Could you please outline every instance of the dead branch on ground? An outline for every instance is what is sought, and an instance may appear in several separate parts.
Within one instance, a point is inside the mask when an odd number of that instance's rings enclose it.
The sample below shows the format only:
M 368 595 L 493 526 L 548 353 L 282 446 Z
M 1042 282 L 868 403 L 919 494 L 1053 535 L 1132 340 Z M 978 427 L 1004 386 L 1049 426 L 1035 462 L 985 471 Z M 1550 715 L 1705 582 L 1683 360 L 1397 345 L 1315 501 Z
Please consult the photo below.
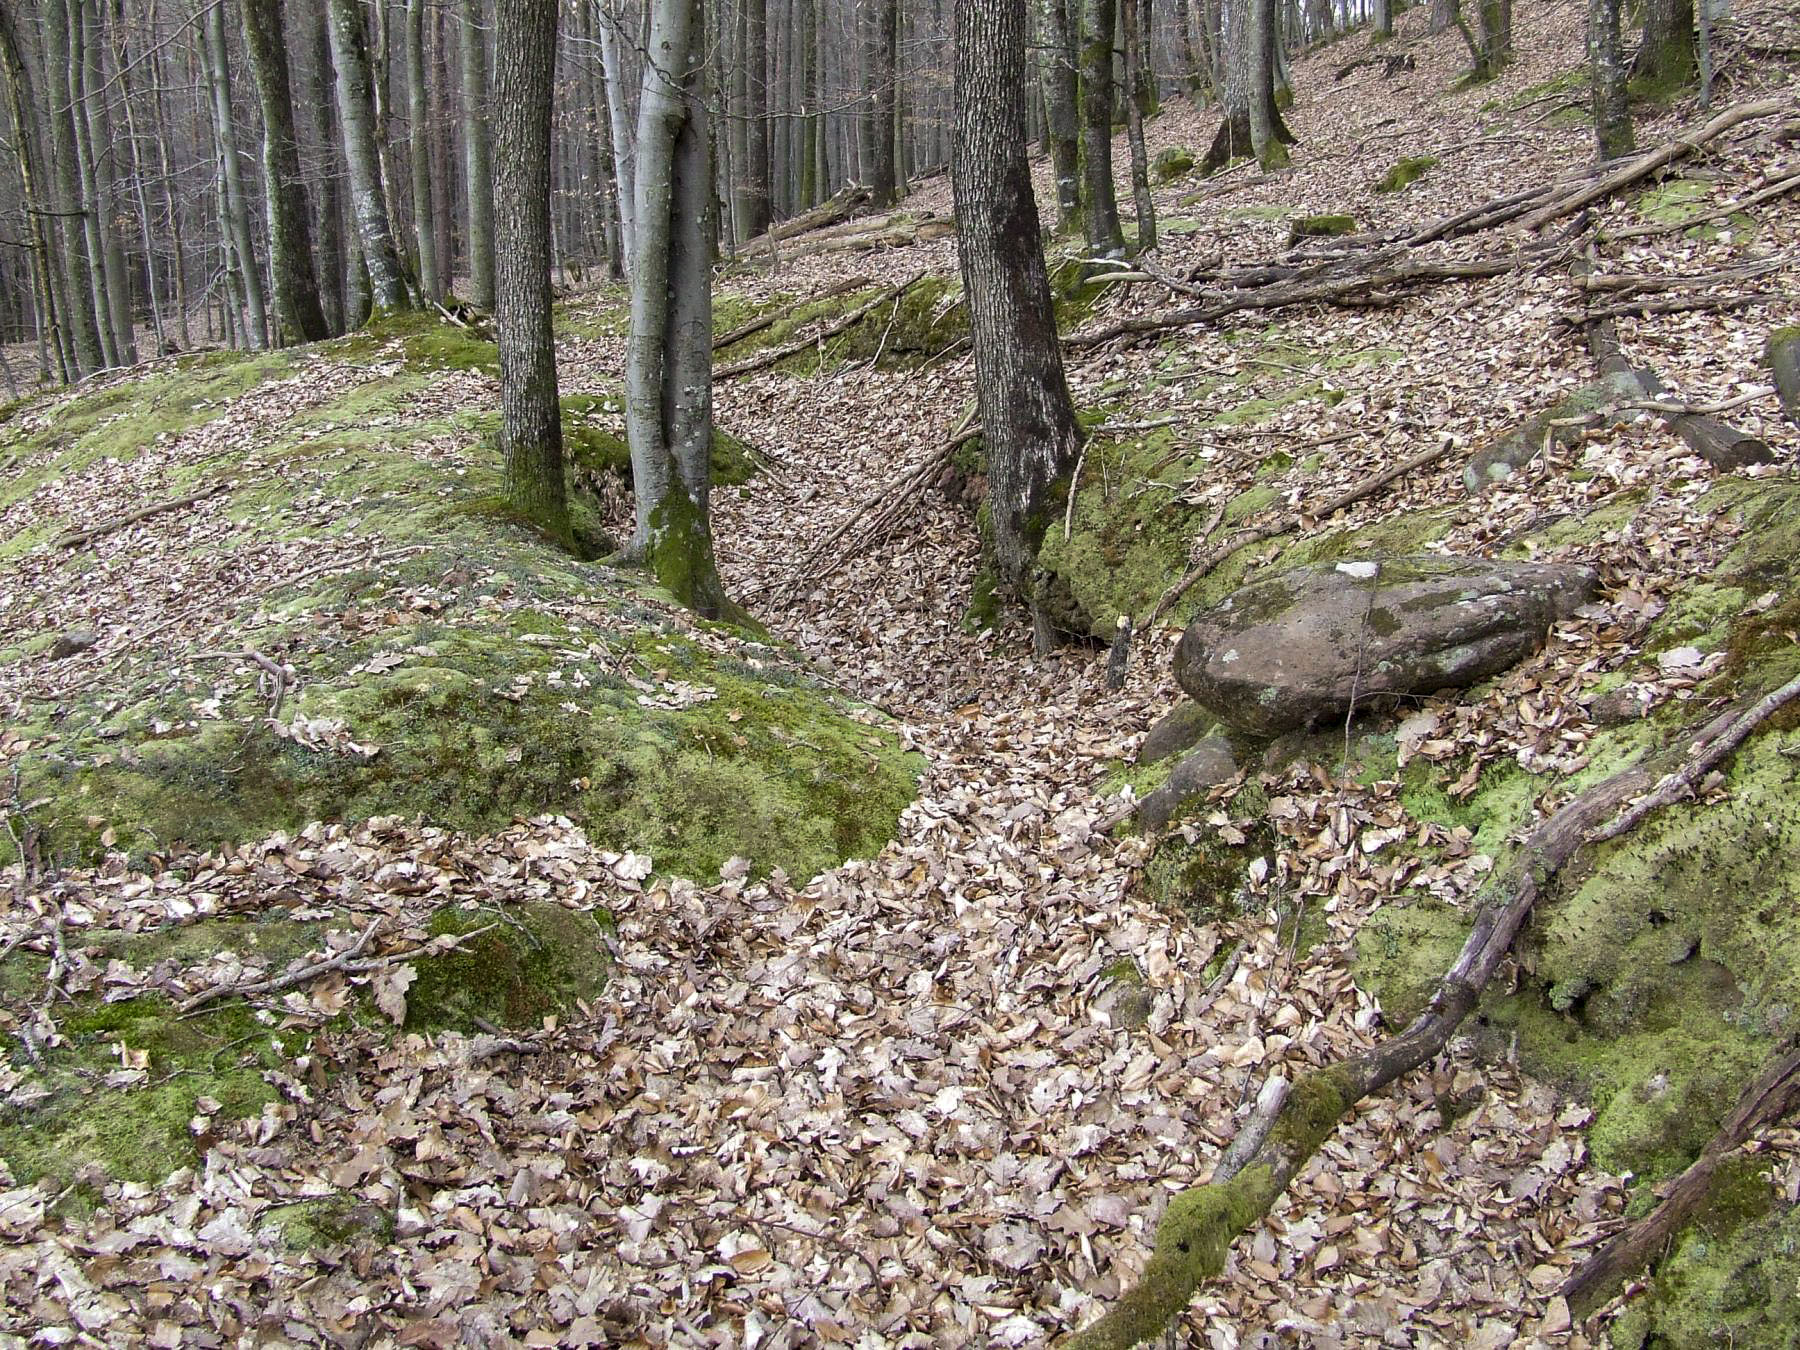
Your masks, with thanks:
M 102 538 L 150 518 L 199 503 L 225 490 L 231 484 L 221 481 L 189 495 L 154 503 L 88 529 L 68 532 L 54 540 L 56 546 L 71 549 L 82 548 Z
M 897 300 L 928 274 L 921 270 L 900 285 L 887 288 L 844 317 L 817 332 L 736 363 L 714 370 L 714 381 L 734 378 L 770 367 L 789 357 L 815 349 L 818 345 L 850 329 L 883 305 Z
M 845 293 L 862 289 L 872 284 L 866 277 L 850 277 L 838 281 L 818 292 L 763 315 L 715 339 L 711 347 L 715 353 L 725 349 L 792 316 L 803 309 Z
M 1518 930 L 1553 879 L 1583 848 L 1591 831 L 1657 778 L 1650 770 L 1634 766 L 1579 794 L 1534 831 L 1511 864 L 1482 891 L 1469 935 L 1453 965 L 1441 977 L 1423 1011 L 1398 1034 L 1354 1056 L 1300 1076 L 1274 1111 L 1259 1111 L 1251 1123 L 1266 1137 L 1253 1148 L 1227 1152 L 1243 1169 L 1175 1195 L 1159 1223 L 1154 1252 L 1141 1280 L 1101 1319 L 1068 1339 L 1065 1350 L 1125 1350 L 1161 1334 L 1204 1283 L 1222 1273 L 1232 1239 L 1263 1218 L 1342 1120 L 1360 1101 L 1436 1056 L 1477 1002 L 1511 946 Z M 1743 739 L 1729 733 L 1764 710 L 1765 700 L 1742 719 L 1726 712 L 1691 737 L 1681 737 L 1668 762 L 1692 757 L 1704 773 L 1719 764 Z M 1278 1095 L 1266 1088 L 1260 1104 Z

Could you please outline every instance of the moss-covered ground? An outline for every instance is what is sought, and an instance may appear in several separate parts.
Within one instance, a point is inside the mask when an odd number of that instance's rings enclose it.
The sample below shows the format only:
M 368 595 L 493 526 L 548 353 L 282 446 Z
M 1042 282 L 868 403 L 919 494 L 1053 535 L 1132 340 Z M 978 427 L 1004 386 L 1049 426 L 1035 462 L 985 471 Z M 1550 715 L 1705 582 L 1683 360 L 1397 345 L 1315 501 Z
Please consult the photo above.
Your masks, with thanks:
M 344 1024 L 387 1027 L 366 993 L 354 994 L 339 1014 L 324 1021 L 295 1020 L 272 994 L 254 1003 L 224 998 L 184 1015 L 167 996 L 149 992 L 112 1003 L 90 994 L 52 1007 L 58 1043 L 27 1049 L 8 1041 L 8 1066 L 21 1080 L 0 1112 L 0 1158 L 20 1184 L 54 1177 L 84 1204 L 104 1178 L 154 1185 L 176 1169 L 198 1164 L 210 1139 L 277 1105 L 282 1097 L 270 1077 L 302 1073 L 301 1057 L 319 1050 L 318 1036 Z M 546 1015 L 571 1013 L 600 997 L 608 971 L 601 916 L 539 904 L 497 909 L 444 909 L 426 926 L 429 937 L 488 930 L 447 953 L 414 957 L 416 977 L 407 992 L 406 1031 L 534 1029 Z M 273 973 L 321 958 L 326 923 L 273 919 L 213 920 L 143 933 L 97 932 L 76 943 L 92 961 L 120 974 L 114 962 L 143 978 L 170 976 L 228 952 Z M 9 1007 L 28 1001 L 42 988 L 47 959 L 20 952 L 9 959 L 0 988 Z M 306 1232 L 286 1233 L 290 1241 L 325 1242 L 346 1217 L 325 1203 Z M 287 1214 L 298 1225 L 308 1214 Z
M 801 877 L 881 847 L 913 793 L 918 764 L 873 717 L 807 677 L 784 652 L 727 627 L 693 625 L 639 576 L 585 562 L 517 516 L 506 503 L 488 407 L 422 413 L 416 408 L 442 373 L 482 369 L 492 346 L 465 332 L 410 319 L 330 345 L 312 359 L 378 363 L 383 375 L 294 417 L 275 440 L 232 467 L 237 486 L 220 500 L 234 527 L 220 565 L 302 539 L 317 551 L 368 543 L 377 561 L 224 596 L 223 637 L 207 659 L 127 662 L 64 701 L 28 703 L 14 730 L 33 745 L 21 772 L 58 859 L 94 859 L 104 835 L 133 858 L 253 838 L 315 820 L 394 814 L 477 832 L 542 812 L 570 816 L 603 845 L 652 853 L 659 870 L 708 877 L 735 854 Z M 62 436 L 65 458 L 130 455 L 141 437 L 168 432 L 169 417 L 200 418 L 292 357 L 209 358 L 198 386 L 186 370 L 101 392 L 32 436 Z M 217 646 L 279 655 L 298 675 L 276 727 L 252 666 L 220 656 Z M 617 453 L 596 427 L 595 405 L 571 400 L 577 464 Z M 4 664 L 41 660 L 42 634 L 27 635 L 0 652 Z M 223 461 L 181 465 L 190 480 L 207 481 L 227 469 Z M 741 473 L 749 453 L 727 454 L 728 477 Z M 291 734 L 297 717 L 325 735 Z

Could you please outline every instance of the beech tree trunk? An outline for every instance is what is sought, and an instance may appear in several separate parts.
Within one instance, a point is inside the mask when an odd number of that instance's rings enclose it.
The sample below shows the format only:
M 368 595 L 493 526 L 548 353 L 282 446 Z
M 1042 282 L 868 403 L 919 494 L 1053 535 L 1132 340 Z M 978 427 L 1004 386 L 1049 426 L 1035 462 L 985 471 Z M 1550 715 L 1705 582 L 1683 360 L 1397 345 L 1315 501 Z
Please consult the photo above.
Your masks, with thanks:
M 1151 250 L 1157 246 L 1157 225 L 1149 178 L 1149 162 L 1144 132 L 1145 111 L 1140 98 L 1127 99 L 1127 122 L 1134 204 L 1138 228 L 1137 246 L 1139 253 Z M 1149 0 L 1122 0 L 1122 16 L 1125 39 L 1125 69 L 1127 86 L 1134 89 L 1141 88 L 1144 82 L 1144 43 L 1139 11 L 1140 4 L 1147 4 Z
M 424 21 L 426 0 L 407 0 L 405 43 L 411 182 L 414 233 L 416 241 L 421 299 L 429 303 L 441 299 L 444 293 L 437 247 L 432 180 L 432 147 L 429 126 L 429 101 L 426 75 Z
M 1278 131 L 1279 115 L 1274 98 L 1274 70 L 1277 42 L 1275 0 L 1250 0 L 1250 66 L 1251 89 L 1248 109 L 1252 150 L 1264 171 L 1286 167 L 1290 159 Z
M 35 113 L 39 106 L 35 96 L 36 82 L 26 58 L 26 51 L 13 11 L 0 4 L 0 67 L 4 70 L 28 222 L 39 333 L 50 339 L 44 360 L 47 367 L 53 364 L 63 383 L 69 383 L 78 375 L 63 319 L 66 307 L 59 297 L 58 263 L 47 223 L 52 221 L 49 201 L 43 194 L 45 184 L 41 175 L 44 147 Z
M 1044 93 L 1048 139 L 1056 186 L 1060 229 L 1077 228 L 1082 215 L 1079 86 L 1077 67 L 1076 22 L 1071 20 L 1070 0 L 1039 0 L 1044 40 Z
M 557 32 L 557 0 L 496 0 L 495 145 L 498 166 L 495 225 L 497 240 L 495 323 L 501 370 L 501 442 L 509 497 L 526 516 L 565 538 L 569 531 L 552 315 L 550 228 L 551 115 Z
M 488 106 L 486 39 L 482 28 L 482 0 L 459 0 L 460 36 L 460 74 L 466 183 L 468 202 L 467 245 L 471 301 L 480 308 L 491 309 L 495 302 L 494 218 L 493 175 L 487 125 Z
M 719 617 L 727 606 L 715 564 L 709 514 L 712 399 L 710 269 L 714 204 L 705 95 L 704 10 L 700 0 L 652 0 L 637 136 L 637 247 L 631 267 L 631 317 L 626 360 L 627 427 L 632 460 L 636 527 L 627 555 L 646 563 L 658 581 L 683 603 L 709 617 Z
M 263 115 L 264 181 L 277 336 L 282 342 L 317 341 L 329 336 L 313 260 L 307 196 L 299 162 L 284 23 L 280 0 L 242 0 L 241 9 L 252 73 Z
M 113 359 L 119 364 L 136 364 L 135 319 L 131 280 L 120 228 L 121 210 L 117 180 L 117 147 L 111 122 L 103 58 L 105 49 L 103 16 L 98 0 L 72 0 L 71 17 L 79 10 L 83 50 L 79 71 L 72 70 L 72 95 L 78 91 L 88 150 L 89 193 L 100 246 L 100 297 Z
M 771 155 L 770 151 L 768 29 L 766 0 L 742 0 L 744 13 L 742 62 L 745 94 L 744 117 L 744 158 L 741 165 L 739 231 L 742 240 L 756 237 L 768 230 L 772 215 Z
M 1117 19 L 1116 0 L 1082 0 L 1084 23 L 1081 52 L 1082 151 L 1084 158 L 1084 218 L 1087 246 L 1098 257 L 1118 257 L 1124 255 L 1125 247 L 1118 211 L 1112 166 L 1113 60 L 1113 37 Z
M 317 192 L 313 195 L 317 274 L 321 281 L 321 304 L 330 333 L 338 335 L 353 325 L 346 322 L 352 257 L 345 240 L 339 149 L 340 140 L 335 131 L 335 77 L 329 49 L 328 20 L 322 8 L 314 8 L 307 16 L 307 42 L 312 54 L 301 103 L 309 119 L 312 137 L 325 162 Z
M 1644 0 L 1642 41 L 1631 69 L 1631 78 L 1646 94 L 1665 97 L 1693 82 L 1697 73 L 1695 42 L 1694 0 Z
M 874 204 L 878 209 L 892 206 L 898 197 L 895 146 L 895 131 L 897 100 L 897 44 L 898 0 L 874 0 L 872 18 L 868 32 L 868 56 L 869 106 L 871 121 L 868 143 L 872 156 L 869 164 L 868 183 Z
M 626 97 L 627 84 L 616 20 L 607 3 L 603 0 L 600 15 L 600 37 L 606 85 L 607 115 L 609 119 L 613 148 L 613 165 L 623 252 L 627 273 L 636 247 L 635 165 L 636 153 Z
M 406 276 L 393 236 L 376 137 L 375 108 L 370 60 L 360 0 L 327 0 L 333 63 L 336 67 L 338 115 L 348 175 L 351 207 L 376 309 L 391 311 L 407 310 L 413 306 Z
M 213 109 L 214 132 L 221 164 L 221 191 L 222 207 L 243 303 L 248 312 L 246 345 L 257 349 L 267 345 L 268 329 L 265 296 L 260 268 L 253 252 L 247 196 L 242 179 L 231 101 L 228 58 L 222 4 L 211 4 L 204 10 L 203 31 Z
M 1588 37 L 1597 155 L 1603 160 L 1619 157 L 1635 151 L 1635 140 L 1627 97 L 1626 76 L 1621 54 L 1620 0 L 1590 0 L 1588 18 Z
M 1036 553 L 1044 531 L 1053 484 L 1071 473 L 1082 441 L 1066 381 L 1025 148 L 1026 0 L 955 0 L 955 106 L 958 111 L 952 161 L 953 194 L 960 231 L 961 266 L 974 343 L 978 397 L 989 463 L 994 562 L 1004 584 L 1030 607 L 1037 650 L 1047 651 L 1055 636 L 1036 592 Z

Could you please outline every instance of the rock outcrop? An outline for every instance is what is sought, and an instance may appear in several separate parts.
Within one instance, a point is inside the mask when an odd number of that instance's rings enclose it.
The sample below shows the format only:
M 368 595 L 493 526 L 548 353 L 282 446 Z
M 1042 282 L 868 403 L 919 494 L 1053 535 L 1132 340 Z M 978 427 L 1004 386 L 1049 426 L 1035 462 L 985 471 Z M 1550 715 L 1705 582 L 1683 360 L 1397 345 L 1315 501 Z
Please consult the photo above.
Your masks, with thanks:
M 1552 625 L 1592 598 L 1599 583 L 1586 568 L 1444 557 L 1404 557 L 1302 567 L 1244 587 L 1192 621 L 1178 645 L 1173 671 L 1183 690 L 1229 725 L 1248 734 L 1275 736 L 1394 701 L 1395 697 L 1469 685 L 1503 671 L 1536 649 Z

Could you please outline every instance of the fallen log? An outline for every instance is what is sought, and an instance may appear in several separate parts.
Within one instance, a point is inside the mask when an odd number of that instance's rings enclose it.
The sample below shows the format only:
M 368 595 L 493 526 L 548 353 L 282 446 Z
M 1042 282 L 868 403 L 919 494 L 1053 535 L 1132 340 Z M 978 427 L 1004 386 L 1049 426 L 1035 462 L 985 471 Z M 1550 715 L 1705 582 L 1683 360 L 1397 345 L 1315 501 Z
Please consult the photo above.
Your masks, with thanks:
M 739 252 L 752 253 L 768 250 L 772 243 L 777 243 L 841 223 L 873 199 L 868 189 L 853 184 L 845 188 L 821 205 L 779 223 L 763 234 L 742 244 Z
M 929 216 L 916 218 L 902 213 L 877 224 L 817 233 L 814 237 L 796 244 L 790 251 L 791 257 L 804 257 L 828 252 L 851 251 L 871 251 L 884 248 L 900 248 L 950 237 L 956 233 L 954 220 Z
M 751 321 L 715 339 L 711 348 L 716 353 L 771 327 L 807 307 L 847 292 L 863 289 L 872 283 L 867 278 L 853 277 L 838 281 L 825 289 Z
M 853 327 L 882 305 L 894 302 L 927 274 L 921 271 L 899 285 L 887 288 L 845 316 L 819 331 L 733 364 L 714 370 L 714 380 L 730 379 L 770 367 L 789 357 L 805 352 Z
M 1679 136 L 1601 176 L 1582 189 L 1562 196 L 1524 217 L 1520 224 L 1523 229 L 1535 231 L 1560 218 L 1635 184 L 1660 169 L 1686 156 L 1744 122 L 1788 112 L 1792 105 L 1791 97 L 1774 97 L 1736 106 L 1720 113 L 1688 135 Z
M 71 549 L 86 547 L 99 539 L 156 516 L 194 505 L 211 497 L 226 489 L 230 484 L 222 482 L 181 497 L 157 502 L 91 528 L 66 533 L 55 540 L 56 546 Z
M 1588 832 L 1656 780 L 1654 771 L 1635 766 L 1607 779 L 1568 802 L 1528 838 L 1511 864 L 1481 891 L 1470 933 L 1456 960 L 1438 982 L 1425 1008 L 1402 1032 L 1354 1056 L 1300 1076 L 1283 1095 L 1266 1086 L 1251 1124 L 1262 1139 L 1253 1147 L 1227 1149 L 1227 1158 L 1242 1169 L 1176 1194 L 1159 1223 L 1153 1254 L 1142 1278 L 1105 1315 L 1064 1342 L 1065 1350 L 1126 1350 L 1162 1334 L 1204 1283 L 1223 1272 L 1231 1242 L 1268 1213 L 1292 1180 L 1361 1100 L 1435 1057 L 1478 1002 L 1527 916 L 1554 878 L 1586 845 Z M 1738 720 L 1729 712 L 1707 724 L 1692 738 L 1682 736 L 1664 762 L 1673 765 L 1691 758 L 1714 768 L 1734 748 L 1720 732 Z
M 1655 1210 L 1614 1237 L 1566 1280 L 1559 1290 L 1575 1318 L 1585 1318 L 1602 1305 L 1618 1285 L 1646 1267 L 1669 1244 L 1708 1201 L 1717 1170 L 1726 1157 L 1759 1130 L 1776 1125 L 1800 1109 L 1800 1037 L 1789 1037 L 1737 1102 L 1730 1117 L 1702 1150 L 1700 1157 L 1668 1186 Z
M 1766 443 L 1710 415 L 1687 413 L 1658 413 L 1688 447 L 1720 472 L 1729 472 L 1751 465 L 1773 462 L 1774 453 Z M 1656 401 L 1668 388 L 1652 368 L 1632 364 L 1623 354 L 1611 316 L 1591 318 L 1587 325 L 1588 345 L 1603 374 L 1634 380 L 1647 400 Z

